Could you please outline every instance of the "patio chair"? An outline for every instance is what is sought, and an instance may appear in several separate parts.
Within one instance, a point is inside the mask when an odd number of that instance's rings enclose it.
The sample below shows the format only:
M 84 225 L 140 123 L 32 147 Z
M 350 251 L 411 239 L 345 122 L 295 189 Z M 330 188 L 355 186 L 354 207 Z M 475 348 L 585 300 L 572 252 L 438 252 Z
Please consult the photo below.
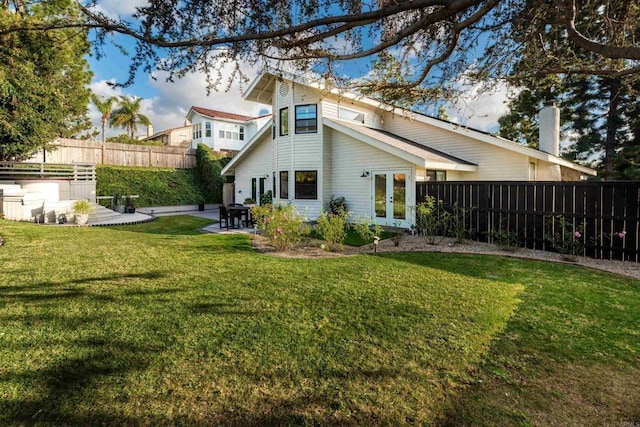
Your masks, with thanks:
M 231 216 L 229 212 L 225 206 L 221 205 L 219 209 L 219 225 L 221 229 L 223 226 L 223 220 L 228 231 L 229 227 L 229 221 L 231 220 Z

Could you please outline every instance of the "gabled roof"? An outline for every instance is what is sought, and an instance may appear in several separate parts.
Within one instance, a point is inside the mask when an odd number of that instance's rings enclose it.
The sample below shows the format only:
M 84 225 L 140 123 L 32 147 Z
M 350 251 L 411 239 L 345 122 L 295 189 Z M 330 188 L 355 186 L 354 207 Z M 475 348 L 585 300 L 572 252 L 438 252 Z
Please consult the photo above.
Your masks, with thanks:
M 460 158 L 452 156 L 419 143 L 402 137 L 389 132 L 371 128 L 344 121 L 340 121 L 323 118 L 323 124 L 333 129 L 350 136 L 364 143 L 396 156 L 424 168 L 431 169 L 468 171 L 477 171 L 477 165 Z
M 231 160 L 221 171 L 221 175 L 224 176 L 229 172 L 234 171 L 236 164 L 248 154 L 254 147 L 261 138 L 271 129 L 272 125 L 272 119 L 268 120 L 258 131 L 245 145 Z M 234 175 L 231 172 L 230 175 Z
M 188 117 L 191 113 L 193 111 L 204 116 L 214 119 L 222 119 L 238 121 L 247 122 L 259 118 L 266 116 L 260 116 L 256 117 L 243 115 L 205 108 L 202 107 L 192 106 L 187 116 Z
M 523 146 L 513 141 L 459 124 L 436 118 L 417 112 L 401 109 L 367 97 L 332 88 L 327 91 L 337 96 L 348 99 L 403 117 L 409 117 L 413 120 L 420 122 L 467 137 L 540 160 L 578 171 L 587 175 L 596 176 L 596 171 L 590 168 L 582 166 L 554 155 L 538 150 Z M 267 104 L 271 103 L 274 90 L 274 84 L 279 79 L 288 79 L 298 84 L 326 91 L 328 89 L 316 82 L 310 81 L 306 78 L 279 71 L 267 71 L 260 74 L 250 85 L 244 95 L 244 99 Z
M 163 135 L 168 135 L 173 131 L 181 129 L 190 128 L 190 126 L 180 126 L 178 127 L 177 127 L 166 129 L 159 131 L 148 137 L 143 138 L 142 140 L 144 141 L 153 139 Z

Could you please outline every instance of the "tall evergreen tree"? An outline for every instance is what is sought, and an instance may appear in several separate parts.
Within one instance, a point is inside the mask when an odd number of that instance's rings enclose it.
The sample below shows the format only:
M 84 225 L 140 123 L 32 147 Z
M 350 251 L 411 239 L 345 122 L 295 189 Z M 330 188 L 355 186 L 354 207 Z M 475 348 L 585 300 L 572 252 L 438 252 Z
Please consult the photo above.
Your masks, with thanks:
M 87 87 L 91 77 L 88 64 L 84 57 L 89 51 L 86 31 L 75 29 L 58 29 L 48 32 L 20 31 L 0 34 L 0 160 L 22 160 L 30 158 L 35 152 L 48 147 L 56 137 L 71 137 L 89 129 L 91 125 L 87 116 L 87 109 L 90 92 Z M 60 15 L 78 15 L 77 5 L 68 0 L 59 0 L 54 2 L 29 3 L 4 1 L 0 6 L 0 29 L 16 25 L 28 26 L 41 25 L 56 19 Z
M 560 108 L 563 127 L 563 139 L 571 144 L 563 150 L 563 155 L 571 159 L 594 164 L 605 179 L 615 179 L 633 175 L 632 165 L 621 166 L 624 158 L 630 155 L 630 147 L 635 139 L 633 135 L 633 122 L 638 119 L 633 113 L 640 91 L 638 77 L 633 74 L 596 74 L 562 73 L 563 64 L 557 62 L 572 60 L 586 67 L 608 69 L 623 60 L 598 57 L 578 50 L 574 44 L 566 40 L 561 29 L 551 29 L 531 17 L 531 28 L 524 32 L 514 34 L 514 39 L 524 44 L 523 55 L 514 69 L 514 82 L 523 89 L 510 103 L 511 111 L 499 120 L 501 135 L 535 147 L 538 143 L 537 111 L 547 102 L 556 102 Z M 606 25 L 601 24 L 608 20 L 617 20 L 621 22 L 638 13 L 637 6 L 629 2 L 593 0 L 589 6 L 598 11 L 594 20 L 579 15 L 575 22 L 577 30 L 596 39 L 607 37 L 619 43 L 625 43 L 636 37 L 636 27 L 622 27 L 619 32 L 605 35 Z M 554 64 L 558 65 L 559 73 L 541 77 L 535 70 L 552 68 Z M 550 55 L 550 51 L 564 53 L 561 57 Z M 546 2 L 541 5 L 541 9 L 554 7 Z M 539 34 L 538 38 L 527 37 L 533 31 Z M 625 174 L 619 173 L 622 169 L 626 170 Z

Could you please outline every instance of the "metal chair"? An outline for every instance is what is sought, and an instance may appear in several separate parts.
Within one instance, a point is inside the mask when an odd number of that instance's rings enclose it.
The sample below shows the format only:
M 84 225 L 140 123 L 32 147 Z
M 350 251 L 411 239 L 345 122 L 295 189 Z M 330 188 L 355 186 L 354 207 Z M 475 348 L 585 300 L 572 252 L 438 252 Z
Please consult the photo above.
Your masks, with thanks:
M 219 225 L 221 229 L 223 225 L 223 220 L 225 223 L 226 228 L 228 231 L 229 227 L 229 222 L 231 218 L 231 216 L 229 212 L 225 206 L 221 205 L 220 204 L 219 213 Z

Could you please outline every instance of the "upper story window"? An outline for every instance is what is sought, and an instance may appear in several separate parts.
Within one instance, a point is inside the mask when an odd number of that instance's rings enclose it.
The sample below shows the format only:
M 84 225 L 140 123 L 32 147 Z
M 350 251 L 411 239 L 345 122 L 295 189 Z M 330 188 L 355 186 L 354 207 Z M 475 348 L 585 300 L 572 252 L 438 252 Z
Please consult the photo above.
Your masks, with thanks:
M 306 105 L 299 105 L 295 106 L 295 134 L 313 133 L 317 133 L 317 104 L 310 104 Z
M 289 134 L 288 123 L 288 107 L 286 107 L 279 110 L 279 123 L 280 127 L 279 134 L 281 136 L 286 136 Z
M 219 130 L 219 138 L 225 138 L 225 131 L 223 130 Z
M 239 140 L 245 141 L 244 140 L 244 126 L 239 126 Z
M 338 113 L 338 118 L 344 120 L 352 121 L 362 123 L 364 123 L 365 117 L 365 113 L 347 108 L 339 106 Z
M 197 124 L 193 124 L 192 129 L 193 127 L 193 139 L 198 139 L 202 137 L 202 130 L 201 123 L 195 123 Z
M 205 122 L 205 137 L 211 137 L 211 131 L 212 133 L 211 126 L 211 122 Z

